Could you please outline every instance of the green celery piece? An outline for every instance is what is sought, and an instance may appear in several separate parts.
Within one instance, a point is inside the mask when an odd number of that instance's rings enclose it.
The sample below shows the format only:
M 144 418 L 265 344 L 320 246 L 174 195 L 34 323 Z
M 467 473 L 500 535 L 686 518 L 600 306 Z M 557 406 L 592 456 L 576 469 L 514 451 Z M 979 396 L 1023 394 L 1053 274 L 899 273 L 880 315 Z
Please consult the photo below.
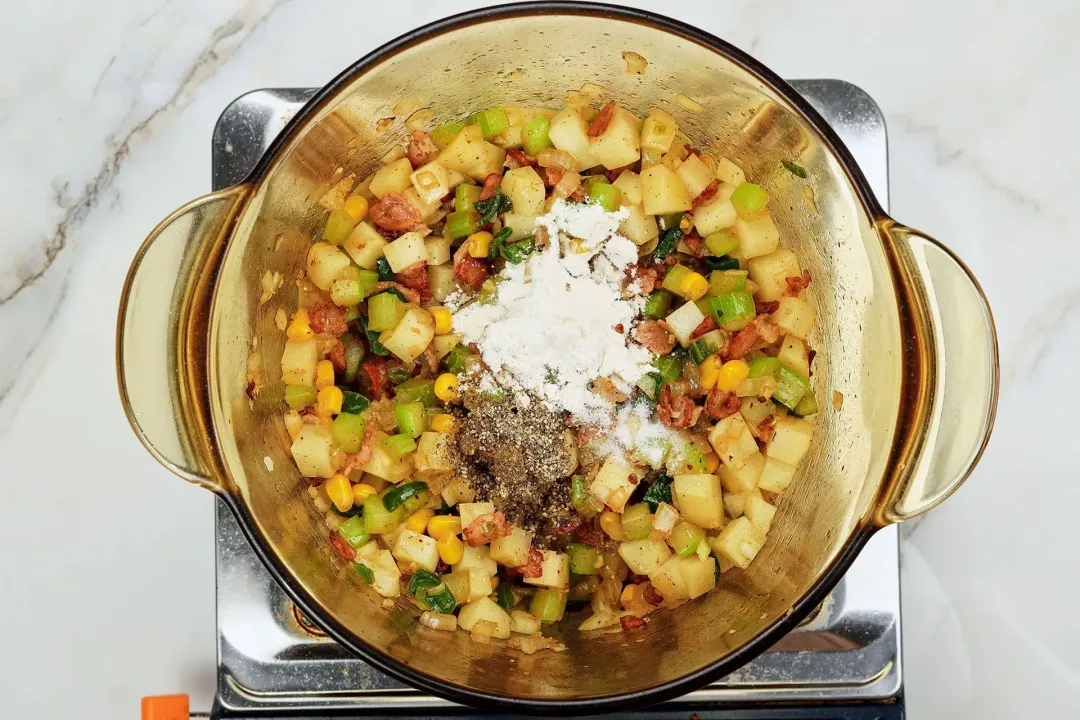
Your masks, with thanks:
M 352 567 L 355 573 L 365 582 L 370 585 L 374 582 L 374 574 L 370 567 L 361 562 L 359 563 L 354 563 Z
M 385 534 L 393 531 L 403 520 L 403 512 L 396 508 L 390 509 L 385 506 L 383 499 L 377 495 L 372 495 L 365 500 L 363 507 L 363 516 L 365 523 L 365 527 L 370 534 Z
M 379 333 L 369 329 L 367 316 L 361 315 L 356 319 L 364 334 L 371 352 L 380 356 L 385 356 L 389 355 L 389 350 L 379 342 Z
M 378 272 L 373 270 L 361 269 L 359 271 L 360 276 L 361 294 L 365 298 L 371 295 L 374 290 L 375 286 L 379 281 Z
M 662 288 L 682 297 L 682 294 L 679 288 L 684 279 L 692 273 L 692 270 L 680 264 L 676 264 L 669 269 L 665 275 L 661 284 Z
M 434 144 L 441 150 L 448 146 L 466 125 L 460 122 L 454 122 L 441 125 L 432 130 L 430 137 Z
M 351 454 L 359 452 L 362 445 L 366 422 L 364 418 L 358 415 L 345 412 L 340 412 L 331 424 L 331 432 L 334 439 L 344 452 Z
M 401 458 L 415 450 L 417 446 L 414 438 L 402 433 L 399 433 L 388 437 L 383 440 L 383 445 L 387 452 L 396 460 Z
M 571 504 L 578 512 L 582 512 L 588 502 L 587 492 L 585 488 L 585 477 L 582 475 L 574 475 L 572 478 L 572 485 Z
M 734 330 L 739 329 L 756 316 L 756 311 L 752 294 L 746 291 L 734 291 L 715 296 L 720 312 L 720 326 L 727 330 Z
M 446 358 L 445 363 L 447 371 L 451 373 L 458 374 L 465 371 L 468 361 L 475 353 L 472 349 L 464 345 L 460 344 L 451 349 Z
M 492 107 L 477 113 L 469 117 L 465 123 L 466 125 L 479 124 L 485 141 L 509 128 L 509 121 L 505 110 L 501 107 Z
M 454 208 L 455 212 L 467 212 L 473 209 L 475 202 L 478 200 L 482 190 L 480 186 L 471 184 L 460 184 L 455 190 Z
M 547 117 L 541 115 L 534 118 L 522 126 L 522 142 L 525 153 L 535 157 L 543 150 L 552 147 L 552 143 L 549 137 L 550 122 Z
M 717 351 L 715 347 L 703 340 L 699 339 L 692 344 L 689 350 L 690 355 L 694 362 L 700 365 L 708 357 Z
M 354 548 L 358 548 L 367 543 L 370 538 L 370 534 L 367 529 L 363 517 L 358 515 L 348 519 L 338 527 L 338 533 L 344 539 Z
M 677 225 L 676 226 L 664 231 L 661 235 L 657 245 L 653 252 L 654 259 L 662 260 L 672 253 L 682 238 L 683 234 Z
M 294 384 L 290 384 L 285 386 L 285 400 L 289 407 L 294 410 L 301 410 L 315 403 L 317 396 L 317 391 L 312 387 L 304 385 Z
M 652 291 L 646 300 L 643 313 L 646 318 L 659 320 L 666 317 L 669 313 L 672 301 L 672 294 L 662 289 L 658 289 Z
M 459 239 L 464 238 L 475 232 L 479 226 L 475 206 L 473 209 L 451 213 L 446 217 L 445 226 L 448 235 L 453 239 Z
M 412 438 L 417 438 L 428 428 L 423 404 L 417 400 L 413 402 L 397 402 L 393 405 L 399 431 Z
M 653 364 L 657 369 L 660 374 L 662 381 L 667 382 L 673 381 L 677 379 L 681 373 L 682 369 L 682 364 L 680 360 L 671 356 L 661 356 L 654 359 Z
M 568 593 L 546 588 L 537 591 L 532 598 L 529 611 L 543 622 L 556 622 L 562 618 L 565 611 Z
M 581 543 L 573 543 L 568 546 L 567 550 L 569 557 L 570 569 L 572 573 L 579 575 L 590 575 L 598 573 L 597 562 L 600 556 L 599 551 Z
M 327 242 L 334 245 L 338 245 L 346 239 L 357 223 L 358 221 L 345 211 L 340 209 L 335 209 L 330 211 L 328 220 L 323 232 L 322 239 Z
M 665 231 L 679 226 L 682 218 L 685 213 L 681 212 L 658 215 L 657 218 L 660 231 Z
M 709 289 L 708 294 L 712 296 L 717 296 L 735 291 L 745 290 L 746 284 L 747 271 L 737 270 L 714 270 L 710 273 L 709 280 Z
M 392 487 L 384 492 L 380 502 L 383 503 L 388 510 L 393 511 L 399 508 L 405 501 L 422 493 L 427 491 L 428 487 L 426 483 L 419 481 L 412 481 Z
M 373 296 L 368 301 L 368 329 L 373 332 L 380 332 L 394 328 L 404 315 L 407 308 L 394 294 L 384 292 Z
M 426 607 L 434 612 L 445 614 L 451 614 L 457 606 L 456 601 L 450 589 L 443 583 L 441 589 L 434 592 L 429 592 L 421 599 L 421 603 Z
M 807 177 L 807 173 L 804 168 L 794 163 L 785 160 L 781 160 L 783 167 L 794 176 L 804 179 Z
M 733 191 L 730 200 L 739 217 L 745 221 L 751 220 L 757 217 L 765 207 L 769 199 L 768 193 L 761 187 L 753 183 L 743 182 Z
M 756 359 L 749 363 L 749 378 L 759 378 L 765 376 L 775 376 L 781 366 L 780 361 L 774 357 L 762 357 Z
M 802 399 L 809 389 L 809 381 L 803 378 L 785 366 L 781 366 L 776 374 L 777 388 L 772 397 L 774 401 L 790 410 L 794 410 Z
M 815 414 L 819 411 L 819 406 L 816 398 L 813 393 L 808 391 L 794 408 L 793 413 L 800 417 L 804 417 Z
M 622 528 L 629 541 L 646 539 L 652 531 L 653 514 L 647 503 L 643 502 L 630 506 L 625 509 L 621 519 Z
M 364 354 L 364 346 L 360 341 L 351 331 L 341 337 L 341 341 L 343 345 L 346 369 L 343 374 L 343 378 L 346 383 L 354 383 Z
M 606 212 L 615 212 L 619 209 L 621 200 L 621 191 L 617 187 L 605 182 L 596 182 L 588 189 L 588 196 L 591 202 L 599 204 Z
M 434 393 L 434 381 L 421 378 L 412 378 L 396 386 L 394 390 L 395 398 L 402 402 L 412 402 L 417 401 L 429 408 L 436 405 L 436 399 Z
M 436 575 L 422 568 L 418 568 L 413 574 L 407 585 L 407 592 L 416 597 L 420 597 L 422 592 L 436 587 L 442 584 L 442 580 Z
M 332 302 L 341 307 L 352 307 L 358 305 L 363 299 L 363 288 L 359 278 L 343 278 L 336 279 L 331 286 L 330 294 Z
M 738 249 L 739 245 L 739 239 L 730 229 L 724 229 L 706 237 L 704 241 L 709 253 L 714 256 L 723 256 L 728 255 Z

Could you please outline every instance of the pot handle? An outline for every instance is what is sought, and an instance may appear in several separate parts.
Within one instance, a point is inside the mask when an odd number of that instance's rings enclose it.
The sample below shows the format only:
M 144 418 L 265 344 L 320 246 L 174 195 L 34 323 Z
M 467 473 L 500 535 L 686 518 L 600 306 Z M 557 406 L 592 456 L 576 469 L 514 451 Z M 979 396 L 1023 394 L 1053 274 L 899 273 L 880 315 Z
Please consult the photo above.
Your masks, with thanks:
M 250 189 L 242 184 L 198 198 L 174 211 L 151 232 L 134 257 L 121 295 L 117 331 L 117 369 L 121 403 L 134 432 L 150 453 L 165 467 L 186 480 L 219 493 L 224 491 L 213 445 L 209 410 L 206 342 L 212 284 L 227 237 Z
M 912 405 L 924 407 L 921 441 L 900 459 L 891 483 L 877 509 L 877 523 L 884 525 L 912 518 L 934 508 L 961 486 L 980 459 L 993 427 L 997 405 L 999 382 L 998 351 L 993 316 L 981 287 L 966 265 L 939 241 L 887 218 L 880 226 L 890 239 L 909 275 L 912 311 L 922 316 L 923 334 L 912 341 L 923 344 L 923 356 L 931 360 L 920 369 L 922 394 Z

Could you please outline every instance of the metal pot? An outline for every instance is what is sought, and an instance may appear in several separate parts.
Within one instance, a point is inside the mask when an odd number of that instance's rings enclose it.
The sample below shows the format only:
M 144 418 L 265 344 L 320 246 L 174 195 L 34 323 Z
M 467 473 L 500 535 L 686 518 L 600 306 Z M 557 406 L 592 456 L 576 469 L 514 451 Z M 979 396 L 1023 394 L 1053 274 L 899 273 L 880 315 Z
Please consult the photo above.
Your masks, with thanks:
M 982 291 L 963 263 L 936 241 L 886 216 L 846 148 L 816 112 L 788 85 L 745 53 L 697 29 L 650 13 L 604 5 L 545 3 L 489 8 L 433 23 L 379 48 L 331 81 L 290 121 L 245 182 L 182 206 L 153 230 L 132 263 L 121 301 L 117 347 L 122 402 L 137 435 L 159 461 L 179 476 L 213 491 L 230 506 L 259 556 L 300 607 L 337 641 L 381 670 L 437 695 L 464 703 L 538 713 L 584 714 L 662 701 L 733 671 L 776 642 L 822 601 L 876 529 L 926 512 L 956 490 L 972 470 L 988 439 L 996 407 L 999 369 L 993 321 Z M 505 103 L 554 106 L 588 81 L 641 116 L 656 104 L 671 112 L 697 148 L 731 158 L 768 190 L 780 235 L 813 277 L 818 324 L 811 342 L 818 351 L 812 383 L 823 402 L 813 446 L 779 507 L 768 544 L 748 570 L 727 572 L 715 591 L 675 609 L 657 613 L 644 631 L 582 635 L 570 619 L 556 627 L 568 650 L 525 656 L 500 644 L 475 645 L 465 633 L 447 634 L 419 627 L 414 606 L 402 599 L 390 610 L 330 551 L 323 519 L 313 506 L 288 451 L 279 363 L 285 335 L 274 322 L 278 308 L 293 309 L 307 247 L 325 219 L 316 201 L 344 170 L 363 178 L 406 133 L 401 117 L 380 128 L 402 99 L 416 97 L 439 113 L 429 123 L 458 119 L 477 109 Z M 649 62 L 644 75 L 628 74 L 622 52 L 637 52 Z M 266 301 L 263 284 L 279 272 L 285 284 Z M 785 169 L 783 159 L 806 169 L 805 181 Z M 247 388 L 251 372 L 260 379 L 251 398 Z

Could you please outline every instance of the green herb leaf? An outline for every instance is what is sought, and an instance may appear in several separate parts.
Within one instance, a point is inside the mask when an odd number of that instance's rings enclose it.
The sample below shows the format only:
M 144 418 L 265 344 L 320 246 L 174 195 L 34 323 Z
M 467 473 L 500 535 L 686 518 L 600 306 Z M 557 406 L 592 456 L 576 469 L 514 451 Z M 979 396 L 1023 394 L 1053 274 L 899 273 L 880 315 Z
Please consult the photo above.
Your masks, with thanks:
M 503 228 L 497 233 L 493 237 L 489 245 L 489 251 L 488 255 L 489 259 L 493 260 L 501 256 L 504 248 L 505 242 L 509 239 L 513 231 L 509 228 Z
M 805 169 L 798 165 L 782 159 L 782 164 L 786 170 L 787 170 L 793 175 L 802 179 L 806 179 L 807 174 Z
M 407 591 L 414 596 L 419 597 L 421 591 L 436 587 L 442 583 L 441 579 L 436 575 L 420 567 L 412 576 L 407 586 Z
M 497 214 L 507 212 L 512 209 L 512 203 L 509 198 L 502 194 L 501 187 L 497 187 L 494 197 L 483 200 L 478 200 L 474 205 L 474 209 L 479 215 L 479 219 L 477 224 L 480 228 L 493 220 Z
M 372 584 L 374 580 L 374 573 L 368 566 L 362 563 L 354 563 L 352 567 L 354 571 L 362 580 L 368 584 Z
M 388 262 L 385 257 L 379 257 L 376 262 L 376 268 L 379 281 L 394 281 L 394 274 Z
M 653 252 L 653 256 L 658 260 L 662 260 L 672 253 L 684 235 L 677 225 L 667 230 L 661 235 L 657 245 Z
M 497 602 L 504 610 L 509 611 L 516 605 L 514 594 L 508 585 L 501 582 L 496 591 L 496 596 Z
M 391 383 L 396 386 L 406 381 L 411 377 L 409 372 L 403 368 L 395 367 L 388 372 L 387 376 Z
M 706 265 L 710 270 L 719 270 L 723 271 L 730 270 L 738 270 L 740 267 L 739 262 L 736 258 L 732 258 L 728 256 L 723 256 L 719 257 L 707 257 L 703 258 Z
M 508 261 L 514 264 L 520 264 L 530 255 L 535 251 L 535 245 L 533 240 L 530 238 L 502 248 L 502 254 Z
M 663 502 L 670 504 L 672 503 L 672 496 L 671 491 L 672 479 L 662 472 L 648 487 L 643 497 L 643 501 L 649 505 L 651 511 L 655 512 L 659 504 Z
M 387 510 L 392 511 L 404 503 L 408 499 L 426 491 L 428 487 L 426 483 L 419 481 L 414 481 L 392 487 L 382 497 L 383 503 Z
M 383 292 L 393 295 L 403 302 L 408 302 L 407 298 L 404 295 L 399 289 L 392 287 L 387 289 Z M 392 275 L 391 280 L 392 282 Z

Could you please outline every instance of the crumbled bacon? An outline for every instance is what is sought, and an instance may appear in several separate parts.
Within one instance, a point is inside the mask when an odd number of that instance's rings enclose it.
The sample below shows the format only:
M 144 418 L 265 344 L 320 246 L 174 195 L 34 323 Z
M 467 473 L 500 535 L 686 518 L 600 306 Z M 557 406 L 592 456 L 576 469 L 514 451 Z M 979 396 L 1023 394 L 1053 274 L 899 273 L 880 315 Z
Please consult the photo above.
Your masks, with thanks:
M 336 532 L 331 532 L 329 536 L 330 542 L 333 549 L 337 555 L 347 562 L 353 562 L 356 557 L 356 550 Z
M 469 288 L 476 293 L 490 274 L 489 266 L 485 262 L 473 257 L 466 252 L 455 255 L 453 266 L 456 280 L 463 286 Z M 468 243 L 464 243 L 462 247 L 467 248 Z
M 810 284 L 811 280 L 810 274 L 807 270 L 803 270 L 801 276 L 786 277 L 785 281 L 788 289 L 784 292 L 784 296 L 797 296 Z
M 623 167 L 611 169 L 606 171 L 606 176 L 609 182 L 609 183 L 613 183 L 622 173 L 625 169 L 627 168 Z
M 598 377 L 593 382 L 593 390 L 601 397 L 611 402 L 616 403 L 624 402 L 627 398 L 625 394 L 619 390 L 617 386 L 609 379 L 605 377 Z
M 451 567 L 449 565 L 440 559 L 437 564 L 435 571 L 436 575 L 441 575 L 447 573 Z
M 470 546 L 479 546 L 510 534 L 512 529 L 507 522 L 502 511 L 498 511 L 479 516 L 467 527 L 462 530 L 463 536 Z
M 423 220 L 419 210 L 412 205 L 404 196 L 398 193 L 391 192 L 384 196 L 373 205 L 370 210 L 370 217 L 373 223 L 380 228 L 395 232 L 403 232 L 411 229 Z
M 610 101 L 605 105 L 593 119 L 589 125 L 588 132 L 588 137 L 597 137 L 603 134 L 611 124 L 616 106 L 615 101 Z
M 537 158 L 528 155 L 522 150 L 514 148 L 510 148 L 506 150 L 507 156 L 507 166 L 510 167 L 510 161 L 516 162 L 516 167 L 537 166 Z
M 339 341 L 330 352 L 327 357 L 331 362 L 336 372 L 344 372 L 346 368 L 346 364 L 343 344 Z
M 534 548 L 530 548 L 528 559 L 525 565 L 519 568 L 524 578 L 537 578 L 542 576 L 542 567 L 543 555 L 540 550 Z
M 633 266 L 627 269 L 628 282 L 632 282 L 636 280 L 639 287 L 640 294 L 646 295 L 652 292 L 656 287 L 659 281 L 659 272 L 656 268 L 637 266 Z
M 494 197 L 501 181 L 501 175 L 497 173 L 490 173 L 484 179 L 482 189 L 478 200 L 485 200 Z
M 574 512 L 573 511 L 567 520 L 553 530 L 553 533 L 557 535 L 565 535 L 575 531 L 580 526 L 588 520 Z
M 564 170 L 554 167 L 540 167 L 541 173 L 545 186 L 549 188 L 556 186 L 563 177 L 565 173 Z
M 741 402 L 737 395 L 721 390 L 718 388 L 713 388 L 708 392 L 704 406 L 705 413 L 713 420 L 719 420 L 735 414 L 740 410 Z
M 407 156 L 413 168 L 415 169 L 432 161 L 439 154 L 439 150 L 428 134 L 428 133 L 418 130 L 411 133 L 411 139 L 407 149 Z
M 395 279 L 401 285 L 416 291 L 420 301 L 426 301 L 432 299 L 429 283 L 429 277 L 427 271 L 427 265 L 425 261 L 420 261 L 408 267 L 396 274 Z
M 759 315 L 735 335 L 722 351 L 724 360 L 741 359 L 761 340 L 771 343 L 779 339 L 779 330 L 766 313 Z
M 755 311 L 757 315 L 766 314 L 771 314 L 775 312 L 779 309 L 779 301 L 765 301 L 755 300 Z
M 586 195 L 583 187 L 579 187 L 569 194 L 569 198 L 574 201 L 580 203 L 586 201 Z
M 591 547 L 596 548 L 602 547 L 605 543 L 605 535 L 602 529 L 598 527 L 594 522 L 587 521 L 578 526 L 575 530 L 575 534 L 580 542 Z
M 718 326 L 714 318 L 710 314 L 697 326 L 691 335 L 691 340 L 695 339 L 718 328 Z
M 698 196 L 693 199 L 691 211 L 696 210 L 701 205 L 709 201 L 716 193 L 718 189 L 718 182 L 714 178 Z
M 656 405 L 657 414 L 663 424 L 676 429 L 682 429 L 690 427 L 695 423 L 700 413 L 700 409 L 695 404 L 692 398 L 687 395 L 674 395 L 670 384 L 665 384 L 661 392 Z
M 655 321 L 651 320 L 642 322 L 634 328 L 632 335 L 635 340 L 655 355 L 666 355 L 672 351 L 676 342 L 675 336 L 664 321 Z
M 699 258 L 705 256 L 707 251 L 704 241 L 696 231 L 691 231 L 682 238 L 683 241 L 690 254 Z
M 328 304 L 320 303 L 309 309 L 309 320 L 312 331 L 319 334 L 326 333 L 339 337 L 347 331 L 348 325 L 345 319 L 347 315 L 347 310 L 332 303 Z
M 430 342 L 422 354 L 423 364 L 421 368 L 420 376 L 427 379 L 435 378 L 439 373 L 439 359 L 435 344 Z
M 625 615 L 620 618 L 620 622 L 621 626 L 624 631 L 631 631 L 642 628 L 646 626 L 646 622 L 644 618 L 631 615 Z
M 662 596 L 651 583 L 645 583 L 643 591 L 643 598 L 651 605 L 657 606 L 663 603 L 663 598 Z
M 362 364 L 362 368 L 368 376 L 372 396 L 376 398 L 381 398 L 385 394 L 387 385 L 386 368 L 386 361 L 381 357 L 375 355 L 372 359 Z
M 759 438 L 761 441 L 766 443 L 772 440 L 775 433 L 775 415 L 770 415 L 760 423 L 759 423 L 757 427 Z

